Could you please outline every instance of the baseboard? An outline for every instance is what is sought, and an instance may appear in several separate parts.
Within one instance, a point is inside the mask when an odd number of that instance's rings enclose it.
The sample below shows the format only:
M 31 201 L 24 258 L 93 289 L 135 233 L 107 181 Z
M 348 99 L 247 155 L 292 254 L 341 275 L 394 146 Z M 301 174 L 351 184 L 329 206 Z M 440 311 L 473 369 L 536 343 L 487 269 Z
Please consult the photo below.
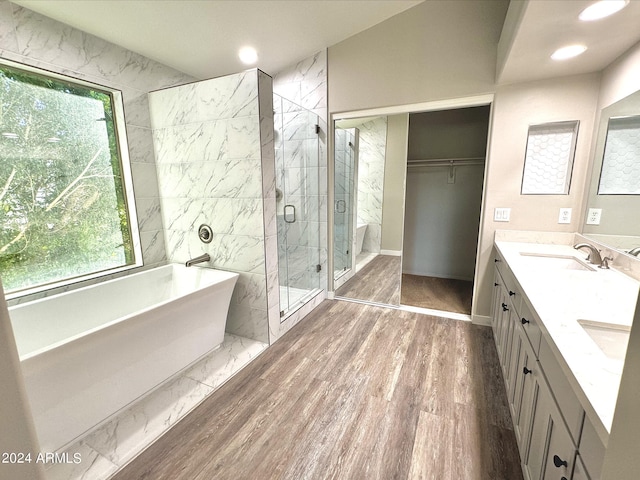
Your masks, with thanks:
M 431 273 L 419 272 L 411 270 L 408 270 L 403 267 L 402 273 L 412 275 L 426 277 L 440 278 L 444 279 L 459 280 L 463 281 L 472 282 L 474 278 L 470 278 L 457 276 L 444 275 L 439 273 Z
M 386 250 L 382 249 L 380 252 L 381 255 L 396 256 L 402 256 L 402 251 L 394 250 Z
M 479 315 L 474 315 L 476 314 L 472 315 L 472 323 L 477 325 L 490 326 L 491 326 L 491 317 L 487 316 Z

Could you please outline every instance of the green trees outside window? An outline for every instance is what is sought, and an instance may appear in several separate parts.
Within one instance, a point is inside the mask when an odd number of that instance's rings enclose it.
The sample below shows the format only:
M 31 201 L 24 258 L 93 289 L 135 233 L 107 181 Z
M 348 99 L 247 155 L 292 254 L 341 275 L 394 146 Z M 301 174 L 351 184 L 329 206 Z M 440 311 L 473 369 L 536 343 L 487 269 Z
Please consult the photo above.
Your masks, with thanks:
M 114 120 L 113 99 L 109 92 L 6 66 L 0 64 L 0 273 L 6 292 L 19 290 L 134 264 L 135 258 Z

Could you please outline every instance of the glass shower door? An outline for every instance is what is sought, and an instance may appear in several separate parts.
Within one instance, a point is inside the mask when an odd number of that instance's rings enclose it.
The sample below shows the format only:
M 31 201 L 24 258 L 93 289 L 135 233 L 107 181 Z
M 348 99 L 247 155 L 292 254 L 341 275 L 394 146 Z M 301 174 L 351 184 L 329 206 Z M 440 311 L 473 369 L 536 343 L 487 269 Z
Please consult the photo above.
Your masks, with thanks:
M 349 129 L 335 129 L 335 163 L 334 180 L 335 190 L 334 195 L 335 199 L 334 208 L 334 279 L 336 288 L 349 278 L 353 273 L 353 253 L 355 180 L 357 133 L 355 128 Z
M 276 195 L 281 318 L 314 296 L 320 287 L 320 256 L 319 173 L 319 140 L 317 131 L 318 119 L 317 115 L 275 94 L 274 97 L 275 148 L 276 152 Z

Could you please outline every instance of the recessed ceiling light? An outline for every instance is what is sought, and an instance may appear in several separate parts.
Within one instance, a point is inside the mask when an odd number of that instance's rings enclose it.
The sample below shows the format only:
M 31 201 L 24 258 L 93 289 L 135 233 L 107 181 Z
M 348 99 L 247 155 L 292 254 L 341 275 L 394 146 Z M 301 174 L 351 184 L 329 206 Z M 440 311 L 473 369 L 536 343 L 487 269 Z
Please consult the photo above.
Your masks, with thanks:
M 572 58 L 581 54 L 588 49 L 586 46 L 580 45 L 571 45 L 559 49 L 554 52 L 550 57 L 554 60 L 563 60 L 567 59 Z
M 240 59 L 244 64 L 248 65 L 252 65 L 256 63 L 258 59 L 257 52 L 255 48 L 248 46 L 242 47 L 239 51 L 238 55 Z
M 604 18 L 617 12 L 626 6 L 629 2 L 629 0 L 601 0 L 586 8 L 579 14 L 579 19 L 583 21 L 592 21 Z

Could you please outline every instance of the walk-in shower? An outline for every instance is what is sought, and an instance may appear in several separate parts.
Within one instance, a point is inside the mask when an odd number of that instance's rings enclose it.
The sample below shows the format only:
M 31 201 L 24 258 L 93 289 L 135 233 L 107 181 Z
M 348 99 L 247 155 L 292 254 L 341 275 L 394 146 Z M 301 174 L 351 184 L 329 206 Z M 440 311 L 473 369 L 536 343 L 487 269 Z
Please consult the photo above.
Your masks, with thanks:
M 321 269 L 320 254 L 320 216 L 318 116 L 311 112 L 278 95 L 274 95 L 274 116 L 276 168 L 276 191 L 280 301 L 281 315 L 282 319 L 315 295 L 320 288 Z

